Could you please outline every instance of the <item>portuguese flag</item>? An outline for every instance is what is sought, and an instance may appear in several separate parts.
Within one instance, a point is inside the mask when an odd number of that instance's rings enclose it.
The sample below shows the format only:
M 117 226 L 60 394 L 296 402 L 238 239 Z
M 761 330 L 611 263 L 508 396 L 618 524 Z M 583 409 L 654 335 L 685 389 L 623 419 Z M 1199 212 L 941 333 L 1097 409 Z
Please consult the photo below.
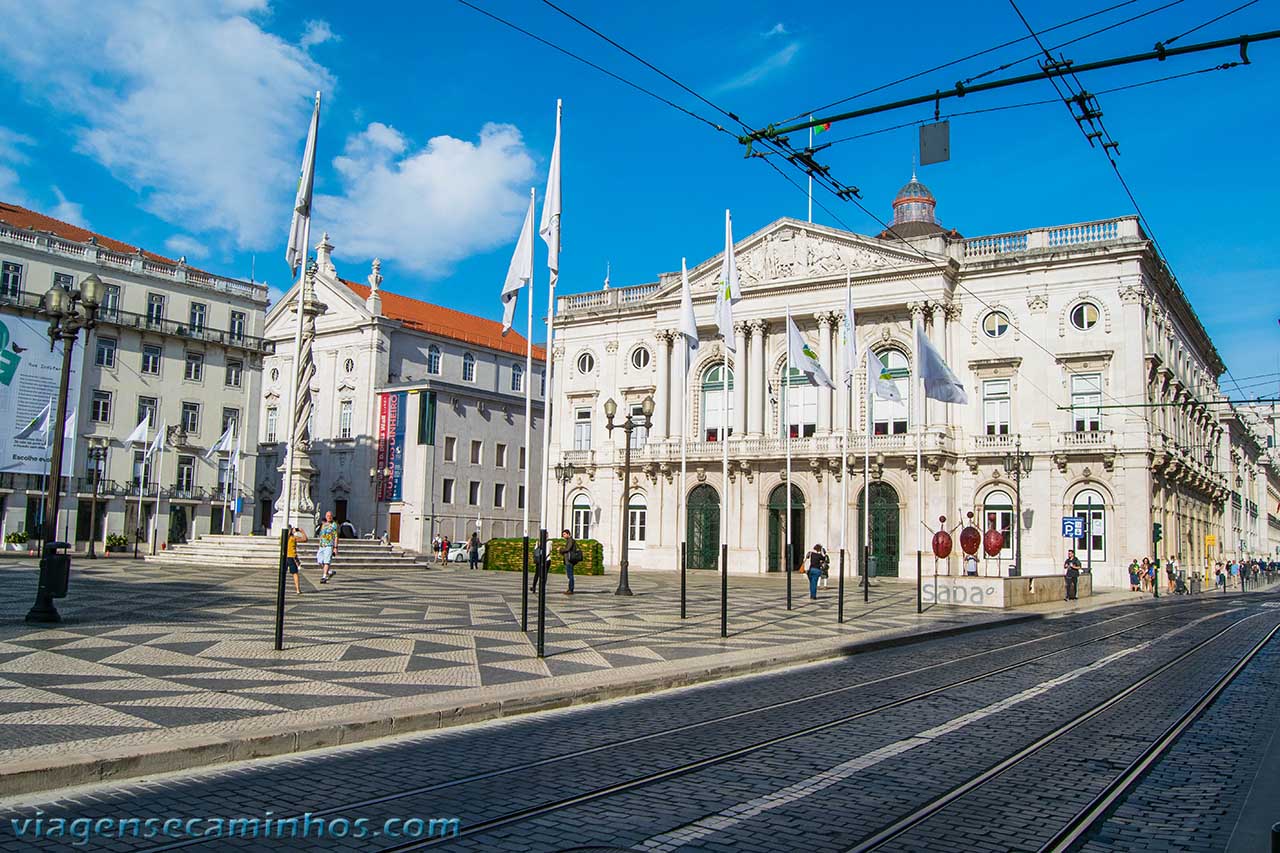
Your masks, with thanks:
M 814 129 L 815 134 L 820 134 L 830 129 L 831 127 L 831 122 L 826 122 L 822 124 L 815 126 Z

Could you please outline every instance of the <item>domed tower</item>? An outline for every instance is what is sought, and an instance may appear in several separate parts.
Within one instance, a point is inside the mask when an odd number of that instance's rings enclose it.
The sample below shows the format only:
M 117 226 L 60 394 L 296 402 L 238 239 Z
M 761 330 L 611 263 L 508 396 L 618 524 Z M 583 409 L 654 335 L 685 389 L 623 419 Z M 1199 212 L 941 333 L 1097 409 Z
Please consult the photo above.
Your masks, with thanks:
M 913 238 L 947 233 L 947 229 L 943 228 L 938 222 L 935 214 L 936 199 L 927 187 L 918 180 L 913 169 L 910 181 L 897 193 L 893 203 L 894 216 L 891 227 L 893 231 L 887 230 L 878 235 L 882 239 Z

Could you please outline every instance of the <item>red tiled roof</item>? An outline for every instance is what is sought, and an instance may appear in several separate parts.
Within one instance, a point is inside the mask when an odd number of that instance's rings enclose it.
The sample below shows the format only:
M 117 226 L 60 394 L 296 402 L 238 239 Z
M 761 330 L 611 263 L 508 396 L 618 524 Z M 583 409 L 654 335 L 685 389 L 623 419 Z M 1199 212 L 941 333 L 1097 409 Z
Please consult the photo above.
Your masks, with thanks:
M 109 250 L 123 254 L 136 254 L 141 250 L 137 247 L 10 203 L 0 201 L 0 221 L 12 227 L 49 233 L 71 242 L 86 243 L 92 239 L 98 244 Z M 175 260 L 148 251 L 142 250 L 143 255 L 153 260 L 168 264 L 176 264 Z
M 380 290 L 384 315 L 400 321 L 413 328 L 443 337 L 520 356 L 526 354 L 526 339 L 513 329 L 505 337 L 501 333 L 501 323 L 418 300 L 385 290 Z M 369 286 L 339 279 L 362 299 L 367 299 L 370 293 Z M 545 348 L 534 344 L 533 359 L 545 362 Z

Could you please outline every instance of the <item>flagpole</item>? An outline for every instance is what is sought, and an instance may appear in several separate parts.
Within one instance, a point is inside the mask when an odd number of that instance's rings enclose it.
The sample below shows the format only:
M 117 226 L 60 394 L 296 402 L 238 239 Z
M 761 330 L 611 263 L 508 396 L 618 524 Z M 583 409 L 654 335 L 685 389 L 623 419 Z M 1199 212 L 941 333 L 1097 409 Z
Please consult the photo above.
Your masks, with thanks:
M 813 223 L 813 178 L 811 172 L 808 177 L 808 222 Z M 809 134 L 808 147 L 810 153 L 812 154 L 814 131 L 811 125 L 808 130 Z M 809 119 L 812 121 L 812 114 Z
M 157 549 L 158 525 L 158 520 L 160 501 L 160 488 L 164 450 L 163 446 L 159 452 L 159 459 L 157 460 L 154 479 L 156 484 L 156 490 L 155 509 L 153 514 L 150 546 L 152 554 L 155 554 Z
M 529 537 L 530 471 L 532 467 L 531 450 L 531 373 L 532 351 L 533 288 L 534 282 L 531 264 L 528 283 L 526 353 L 526 376 L 528 380 L 525 385 L 524 447 L 527 458 L 523 478 L 526 497 L 523 513 L 523 532 L 525 537 Z M 535 188 L 530 187 L 531 211 L 535 202 Z
M 686 617 L 687 534 L 688 535 L 686 500 L 687 496 L 687 441 L 688 423 L 687 412 L 688 404 L 687 381 L 690 362 L 690 349 L 688 341 L 684 335 L 679 334 L 683 352 L 682 361 L 681 414 L 680 479 L 680 490 L 677 502 L 677 529 L 681 531 L 680 542 L 681 602 L 681 619 Z M 682 271 L 686 260 L 682 257 Z
M 856 353 L 856 342 L 851 303 L 851 283 L 849 271 L 846 269 L 846 296 L 845 319 L 847 339 L 844 343 L 842 358 L 844 369 L 843 381 L 846 386 L 846 418 L 841 427 L 841 454 L 840 458 L 841 492 L 840 537 L 840 575 L 838 579 L 839 588 L 838 621 L 843 622 L 844 561 L 847 548 L 848 502 L 848 440 L 852 414 L 852 392 L 854 373 L 856 369 L 855 360 L 850 358 L 850 350 Z
M 925 547 L 924 495 L 924 477 L 922 467 L 922 445 L 927 416 L 927 399 L 925 398 L 923 377 L 921 375 L 921 361 L 920 346 L 915 346 L 915 362 L 916 386 L 919 391 L 919 408 L 917 416 L 916 467 L 917 491 L 918 553 L 922 554 Z M 923 316 L 916 316 L 916 342 L 923 333 Z M 917 574 L 921 562 L 917 559 Z
M 721 637 L 727 636 L 727 596 L 728 516 L 729 490 L 728 483 L 728 401 L 730 390 L 729 365 L 729 342 L 727 337 L 724 341 L 722 388 L 722 418 L 719 432 L 722 445 L 722 484 L 723 490 L 721 510 L 721 585 L 722 589 L 721 602 Z
M 786 502 L 784 568 L 786 575 L 787 598 L 787 610 L 792 609 L 792 584 L 791 577 L 793 569 L 792 538 L 791 522 L 792 518 L 791 481 L 792 472 L 791 459 L 791 431 L 789 422 L 788 389 L 792 366 L 791 335 L 792 323 L 789 303 L 786 310 L 787 332 L 786 360 L 782 377 L 782 416 L 784 432 L 785 454 Z
M 134 532 L 135 543 L 134 548 L 134 558 L 138 557 L 138 544 L 139 532 L 143 530 L 144 524 L 142 516 L 143 494 L 147 479 L 146 475 L 148 460 L 146 449 L 149 445 L 149 419 L 144 434 L 144 453 L 141 468 L 139 472 L 137 515 Z
M 870 359 L 875 357 L 869 345 L 865 351 L 867 363 L 865 405 L 866 410 L 864 450 L 863 525 L 863 572 L 864 602 L 869 599 L 869 576 L 872 547 L 869 524 L 870 501 L 869 492 L 870 468 L 870 450 L 873 434 L 872 404 L 873 400 L 870 378 Z

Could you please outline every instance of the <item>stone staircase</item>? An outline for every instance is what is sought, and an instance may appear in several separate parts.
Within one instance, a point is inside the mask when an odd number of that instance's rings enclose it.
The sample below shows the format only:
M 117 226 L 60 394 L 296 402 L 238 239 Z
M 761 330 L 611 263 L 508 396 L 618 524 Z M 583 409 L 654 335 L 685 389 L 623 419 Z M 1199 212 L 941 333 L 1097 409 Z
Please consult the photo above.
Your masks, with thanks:
M 272 536 L 205 535 L 185 544 L 172 545 L 156 554 L 146 556 L 148 562 L 172 565 L 195 566 L 203 564 L 225 565 L 229 563 L 277 565 L 279 553 L 279 539 Z M 334 569 L 360 571 L 392 568 L 427 568 L 428 558 L 392 545 L 384 545 L 374 540 L 343 539 L 339 541 L 338 554 L 334 562 Z M 315 566 L 317 541 L 313 538 L 298 545 L 299 562 L 303 570 Z

